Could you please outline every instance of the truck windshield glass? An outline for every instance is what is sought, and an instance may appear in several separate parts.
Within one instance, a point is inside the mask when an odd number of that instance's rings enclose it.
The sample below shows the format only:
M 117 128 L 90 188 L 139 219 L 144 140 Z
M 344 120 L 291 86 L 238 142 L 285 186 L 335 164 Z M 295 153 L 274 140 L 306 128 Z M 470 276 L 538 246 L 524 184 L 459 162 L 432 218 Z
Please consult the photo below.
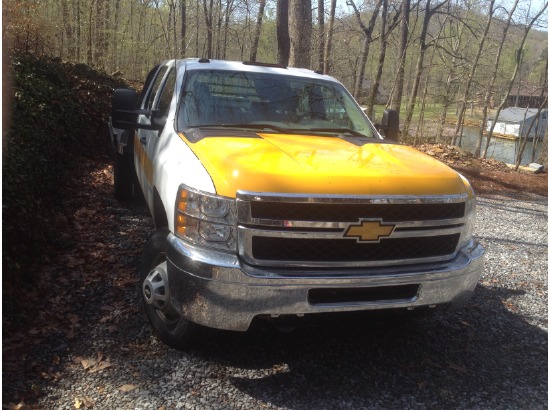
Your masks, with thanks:
M 350 130 L 368 137 L 373 137 L 375 133 L 363 112 L 340 84 L 316 79 L 248 72 L 239 72 L 216 70 L 200 70 L 188 72 L 183 91 L 178 114 L 177 128 L 181 131 L 189 128 L 211 126 L 250 126 L 255 128 L 259 125 L 273 126 L 286 130 L 305 131 L 315 129 L 316 132 L 334 132 Z

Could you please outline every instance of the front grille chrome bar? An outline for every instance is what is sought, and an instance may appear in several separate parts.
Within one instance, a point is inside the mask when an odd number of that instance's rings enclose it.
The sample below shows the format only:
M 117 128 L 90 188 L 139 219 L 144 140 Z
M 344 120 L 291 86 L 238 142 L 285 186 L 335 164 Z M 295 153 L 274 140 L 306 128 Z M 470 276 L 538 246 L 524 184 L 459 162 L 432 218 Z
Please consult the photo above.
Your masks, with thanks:
M 257 266 L 288 267 L 373 267 L 438 262 L 454 258 L 457 253 L 467 219 L 467 194 L 440 196 L 415 197 L 407 196 L 354 196 L 271 194 L 239 191 L 237 195 L 239 257 L 248 264 Z M 383 226 L 392 225 L 391 235 L 382 235 L 374 240 L 366 240 L 346 234 L 350 227 L 373 221 Z M 321 255 L 314 247 L 318 245 L 336 249 L 342 256 L 335 254 L 332 260 Z M 420 249 L 417 255 L 401 250 L 394 258 L 390 257 L 392 246 L 401 247 L 405 245 Z M 426 248 L 436 246 L 439 239 L 448 241 L 443 254 L 441 250 L 432 252 Z M 256 247 L 273 247 L 273 252 Z M 292 219 L 297 216 L 302 216 L 308 220 Z M 376 253 L 379 249 L 382 253 L 377 260 Z M 286 250 L 294 254 L 286 256 Z M 356 248 L 348 251 L 347 246 Z M 361 260 L 362 251 L 366 257 Z M 254 217 L 254 213 L 263 217 Z M 307 253 L 310 246 L 311 254 Z M 397 257 L 401 254 L 407 257 Z

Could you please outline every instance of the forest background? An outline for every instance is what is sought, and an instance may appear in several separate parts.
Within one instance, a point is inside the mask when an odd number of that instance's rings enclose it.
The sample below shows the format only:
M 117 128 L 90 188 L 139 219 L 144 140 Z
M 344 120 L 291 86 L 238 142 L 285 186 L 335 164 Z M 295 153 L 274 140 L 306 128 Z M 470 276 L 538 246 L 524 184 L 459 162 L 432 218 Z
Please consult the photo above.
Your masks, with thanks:
M 481 144 L 488 117 L 499 113 L 517 93 L 538 97 L 535 109 L 547 107 L 548 49 L 547 2 L 539 0 L 524 1 L 510 0 L 312 0 L 11 0 L 4 3 L 4 43 L 9 49 L 56 57 L 69 62 L 84 63 L 94 68 L 139 84 L 153 65 L 164 59 L 194 57 L 271 62 L 323 71 L 342 81 L 376 122 L 385 107 L 401 111 L 401 140 L 413 144 L 430 141 L 460 144 L 463 125 L 474 125 L 480 129 L 476 155 L 486 157 L 491 135 Z M 546 163 L 547 149 L 543 149 L 542 160 Z

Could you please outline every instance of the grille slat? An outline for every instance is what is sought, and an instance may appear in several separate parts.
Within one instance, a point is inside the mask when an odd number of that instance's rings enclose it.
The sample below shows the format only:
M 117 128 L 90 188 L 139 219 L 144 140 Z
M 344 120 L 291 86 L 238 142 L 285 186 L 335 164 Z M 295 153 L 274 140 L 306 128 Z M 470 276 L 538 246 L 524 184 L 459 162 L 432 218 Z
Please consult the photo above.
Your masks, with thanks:
M 402 259 L 428 258 L 448 255 L 454 252 L 459 241 L 460 234 L 426 237 L 397 238 L 383 240 L 378 243 L 359 243 L 354 240 L 344 239 L 308 239 L 261 237 L 257 236 L 252 239 L 252 254 L 255 259 L 269 261 L 285 260 L 295 262 L 311 261 L 326 262 L 337 262 L 378 261 Z
M 379 218 L 387 222 L 438 220 L 461 218 L 465 215 L 465 203 L 419 204 L 350 204 L 298 203 L 264 202 L 251 202 L 251 218 L 281 220 L 332 222 L 353 222 L 363 218 Z

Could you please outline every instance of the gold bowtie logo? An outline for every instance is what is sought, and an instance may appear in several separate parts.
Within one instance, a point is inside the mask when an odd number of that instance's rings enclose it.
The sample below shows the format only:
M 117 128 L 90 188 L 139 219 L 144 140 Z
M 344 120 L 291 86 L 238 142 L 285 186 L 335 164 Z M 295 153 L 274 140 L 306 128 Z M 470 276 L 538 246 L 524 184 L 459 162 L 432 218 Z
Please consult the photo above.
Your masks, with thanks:
M 344 237 L 351 237 L 356 238 L 358 242 L 379 242 L 380 238 L 386 237 L 390 236 L 394 229 L 395 225 L 382 224 L 381 221 L 363 221 L 358 225 L 349 225 L 349 226 L 344 234 Z

